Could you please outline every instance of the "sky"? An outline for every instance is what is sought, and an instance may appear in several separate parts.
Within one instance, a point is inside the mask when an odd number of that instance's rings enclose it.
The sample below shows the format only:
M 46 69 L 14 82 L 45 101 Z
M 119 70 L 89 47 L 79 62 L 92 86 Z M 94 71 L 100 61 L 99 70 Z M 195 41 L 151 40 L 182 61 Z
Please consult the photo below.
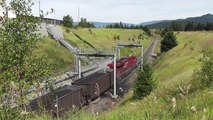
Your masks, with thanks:
M 142 22 L 157 20 L 167 20 L 190 17 L 199 16 L 209 13 L 213 14 L 213 0 L 33 0 L 35 4 L 33 7 L 33 13 L 35 16 L 39 16 L 39 1 L 40 1 L 41 9 L 46 12 L 51 10 L 52 7 L 56 12 L 45 17 L 61 19 L 66 15 L 71 15 L 74 21 L 78 21 L 78 7 L 80 10 L 80 17 L 86 18 L 90 21 L 103 22 L 120 22 L 120 21 L 128 23 L 138 24 Z

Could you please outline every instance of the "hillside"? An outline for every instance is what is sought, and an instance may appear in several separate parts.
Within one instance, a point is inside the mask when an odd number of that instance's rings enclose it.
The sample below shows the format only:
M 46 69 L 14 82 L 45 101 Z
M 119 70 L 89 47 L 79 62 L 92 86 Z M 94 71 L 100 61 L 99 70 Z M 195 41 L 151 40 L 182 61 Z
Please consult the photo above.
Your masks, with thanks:
M 144 99 L 140 101 L 135 101 L 131 100 L 132 93 L 131 91 L 124 102 L 119 106 L 110 112 L 103 113 L 97 116 L 95 115 L 86 114 L 81 112 L 77 114 L 71 114 L 69 118 L 71 120 L 75 119 L 78 120 L 80 119 L 85 120 L 85 119 L 90 120 L 96 119 L 105 120 L 130 120 L 128 119 L 137 120 L 143 120 L 160 119 L 158 120 L 178 119 L 182 120 L 183 119 L 198 120 L 202 119 L 205 120 L 209 120 L 213 119 L 213 93 L 212 88 L 207 88 L 200 90 L 193 89 L 193 86 L 191 86 L 192 76 L 195 69 L 199 68 L 199 64 L 198 60 L 201 56 L 204 49 L 209 48 L 213 48 L 213 32 L 182 32 L 177 35 L 179 43 L 179 45 L 170 51 L 166 53 L 161 55 L 154 64 L 154 77 L 156 84 L 156 88 L 149 96 Z M 45 115 L 44 117 L 38 117 L 41 119 L 51 119 Z
M 143 100 L 135 102 L 136 101 L 127 100 L 124 104 L 117 108 L 112 112 L 101 115 L 98 119 L 105 119 L 109 120 L 114 119 L 145 119 L 143 120 L 150 119 L 189 119 L 198 120 L 204 118 L 209 119 L 213 119 L 213 95 L 212 88 L 208 89 L 193 91 L 193 86 L 189 87 L 192 77 L 195 68 L 199 68 L 198 58 L 200 58 L 202 50 L 209 48 L 213 48 L 213 33 L 208 32 L 186 32 L 188 33 L 181 32 L 178 36 L 179 45 L 167 53 L 163 54 L 159 57 L 154 65 L 154 75 L 156 83 L 156 89 L 152 93 L 152 94 Z M 171 107 L 175 104 L 171 102 L 174 97 L 177 101 L 174 109 Z M 185 92 L 187 88 L 190 91 L 187 93 L 183 93 L 180 88 L 181 87 Z M 197 111 L 194 111 L 190 108 L 195 107 Z
M 120 41 L 125 43 L 128 42 L 138 42 L 143 44 L 144 48 L 146 48 L 148 44 L 149 44 L 151 39 L 145 35 L 145 33 L 141 30 L 137 30 L 119 29 L 106 29 L 102 28 L 98 29 L 97 28 L 93 29 L 83 28 L 85 29 L 73 29 L 69 30 L 72 31 L 68 33 L 64 27 L 64 35 L 68 42 L 72 43 L 83 50 L 91 50 L 92 48 L 83 42 L 72 33 L 74 33 L 78 35 L 83 39 L 90 43 L 91 44 L 97 49 L 101 51 L 111 50 L 115 50 L 114 49 L 116 45 L 116 42 Z M 123 55 L 127 55 L 135 50 L 137 54 L 138 53 L 141 51 L 136 48 L 131 48 L 133 49 L 126 49 L 121 50 L 121 54 Z M 115 37 L 119 37 L 119 41 L 117 38 L 115 41 Z M 141 33 L 142 37 L 140 38 L 138 38 Z
M 191 17 L 184 19 L 171 20 L 167 20 L 153 24 L 149 25 L 147 25 L 147 27 L 152 28 L 163 28 L 170 27 L 170 26 L 173 21 L 179 23 L 193 22 L 196 23 L 206 23 L 208 22 L 213 23 L 213 15 L 211 14 L 207 14 L 199 17 Z
M 213 47 L 213 33 L 187 32 L 188 33 L 181 32 L 178 36 L 179 45 L 167 53 L 163 54 L 159 57 L 154 65 L 154 75 L 157 87 L 152 93 L 152 94 L 143 100 L 137 102 L 129 100 L 123 105 L 114 111 L 110 113 L 105 114 L 100 118 L 117 119 L 194 119 L 202 119 L 204 115 L 208 120 L 208 118 L 212 119 L 213 109 L 212 105 L 213 103 L 213 98 L 212 89 L 199 90 L 193 92 L 193 86 L 189 87 L 190 82 L 195 68 L 199 68 L 199 64 L 198 59 L 201 55 L 201 51 L 209 47 Z M 173 110 L 172 105 L 173 107 L 172 99 L 175 98 L 177 99 L 176 106 Z M 180 90 L 180 86 L 185 92 L 188 86 L 189 93 L 184 93 Z M 196 108 L 196 112 L 190 109 L 194 106 Z
M 141 42 L 144 46 L 145 47 L 149 44 L 151 40 L 149 37 L 145 36 L 143 31 L 141 30 L 133 30 L 113 29 L 91 29 L 91 31 L 89 31 L 89 29 L 84 28 L 86 29 L 81 28 L 83 29 L 73 29 L 69 30 L 77 34 L 81 37 L 86 40 L 98 49 L 104 51 L 108 50 L 113 50 L 116 44 L 116 40 L 115 42 L 114 37 L 119 35 L 120 40 L 123 41 L 128 42 L 132 42 L 134 38 L 134 42 Z M 57 42 L 56 41 L 51 39 L 52 38 L 46 38 L 40 46 L 42 47 L 39 50 L 43 51 L 49 55 L 49 57 L 55 61 L 56 71 L 58 73 L 64 73 L 64 72 L 73 68 L 74 56 L 71 52 L 62 46 Z M 84 50 L 92 50 L 92 48 L 83 42 L 73 34 L 71 32 L 67 33 L 65 28 L 63 28 L 64 36 L 66 40 L 77 47 L 78 47 Z M 131 48 L 133 49 L 121 50 L 121 54 L 123 55 L 127 55 L 133 52 L 134 51 L 136 51 L 136 53 L 140 53 L 140 50 L 136 48 Z M 144 35 L 144 37 L 140 39 L 138 39 L 138 37 L 139 33 Z

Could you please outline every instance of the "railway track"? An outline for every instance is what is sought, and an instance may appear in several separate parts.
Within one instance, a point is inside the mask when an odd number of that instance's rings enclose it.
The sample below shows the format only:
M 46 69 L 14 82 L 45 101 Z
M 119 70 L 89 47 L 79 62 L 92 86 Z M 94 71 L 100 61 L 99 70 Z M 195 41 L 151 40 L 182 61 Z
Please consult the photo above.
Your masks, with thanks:
M 146 63 L 147 62 L 149 58 L 152 54 L 154 50 L 156 43 L 158 39 L 158 37 L 156 36 L 154 36 L 152 41 L 145 51 L 144 54 L 144 63 Z
M 39 107 L 37 100 L 41 99 L 44 103 L 46 109 L 46 106 L 48 110 L 52 111 L 53 115 L 54 115 L 59 112 L 60 114 L 64 114 L 67 110 L 69 110 L 77 108 L 81 108 L 89 103 L 89 101 L 94 100 L 99 97 L 107 91 L 108 91 L 113 88 L 112 87 L 114 83 L 113 81 L 114 71 L 113 73 L 113 68 L 110 67 L 110 69 L 106 71 L 97 72 L 72 83 L 72 85 L 65 86 L 48 93 L 47 94 L 35 99 L 33 103 L 32 101 L 30 106 L 34 106 L 34 110 L 35 110 Z M 120 63 L 121 67 L 117 66 L 117 72 L 116 76 L 120 79 L 117 79 L 117 84 L 122 86 L 123 82 L 128 84 L 123 84 L 125 89 L 131 87 L 130 83 L 128 79 L 134 72 L 138 66 L 137 63 L 137 58 L 134 56 L 131 56 L 124 58 L 116 62 L 116 64 Z M 153 40 L 148 47 L 145 52 L 144 57 L 146 63 L 148 59 L 150 55 L 151 55 L 156 43 L 157 39 L 158 38 L 154 37 Z M 60 106 L 60 112 L 59 109 L 57 106 Z M 109 63 L 108 66 L 110 65 Z

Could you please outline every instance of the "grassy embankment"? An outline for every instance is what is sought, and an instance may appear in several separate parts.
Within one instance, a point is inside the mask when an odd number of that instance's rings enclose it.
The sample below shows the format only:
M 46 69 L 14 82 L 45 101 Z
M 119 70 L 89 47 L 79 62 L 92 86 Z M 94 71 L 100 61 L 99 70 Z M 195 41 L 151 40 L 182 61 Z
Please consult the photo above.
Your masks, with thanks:
M 172 119 L 178 119 L 183 120 L 187 119 L 192 120 L 209 120 L 213 119 L 213 87 L 200 90 L 201 89 L 192 89 L 194 88 L 192 84 L 193 73 L 195 69 L 199 69 L 199 64 L 198 60 L 202 55 L 202 51 L 208 48 L 213 48 L 213 32 L 182 32 L 177 35 L 179 45 L 170 51 L 161 55 L 154 64 L 154 76 L 156 84 L 156 88 L 149 96 L 144 99 L 140 101 L 133 101 L 130 99 L 123 103 L 122 105 L 116 108 L 111 112 L 104 113 L 98 116 L 87 115 L 83 114 L 74 116 L 74 117 L 70 119 L 91 119 L 120 120 L 124 119 L 126 120 L 133 119 L 137 120 L 158 119 L 162 120 L 163 119 L 167 120 Z M 132 93 L 130 91 L 130 98 Z
M 121 41 L 124 41 L 129 42 L 129 38 L 132 42 L 134 37 L 135 42 L 141 41 L 139 42 L 143 43 L 145 48 L 147 47 L 151 40 L 152 39 L 146 36 L 144 39 L 138 39 L 139 34 L 145 33 L 141 30 L 134 30 L 114 29 L 91 29 L 91 31 L 88 30 L 90 29 L 84 28 L 86 29 L 80 28 L 82 29 L 69 29 L 73 32 L 77 34 L 81 37 L 86 40 L 94 46 L 99 50 L 104 50 L 102 51 L 111 50 L 115 48 L 116 42 L 114 39 L 114 35 L 119 35 Z M 75 55 L 55 41 L 47 37 L 41 45 L 41 50 L 48 54 L 50 58 L 55 60 L 55 63 L 57 70 L 56 72 L 63 73 L 68 70 L 73 68 L 74 56 Z M 79 48 L 88 50 L 93 48 L 90 47 L 79 39 L 73 34 L 71 32 L 67 33 L 65 28 L 63 28 L 63 31 L 65 39 L 72 44 Z M 139 53 L 141 49 L 133 48 L 131 49 L 122 49 L 121 52 L 122 55 L 127 55 L 133 52 Z
M 97 116 L 83 113 L 71 115 L 69 119 L 74 120 L 84 119 L 86 120 L 90 119 L 109 120 L 123 120 L 121 119 L 130 120 L 128 119 L 135 120 L 160 119 L 160 120 L 164 119 L 166 120 L 175 119 L 186 120 L 184 119 L 195 120 L 209 120 L 213 119 L 213 87 L 200 90 L 201 89 L 193 89 L 192 83 L 193 74 L 194 70 L 199 68 L 200 62 L 199 64 L 198 60 L 202 55 L 202 51 L 208 48 L 213 48 L 213 32 L 182 32 L 177 35 L 179 45 L 170 51 L 161 55 L 154 64 L 154 76 L 156 84 L 156 88 L 149 96 L 144 99 L 140 101 L 132 101 L 131 98 L 132 92 L 130 92 L 126 101 L 121 105 L 115 108 L 113 111 L 109 112 L 103 113 Z M 39 119 L 48 119 L 48 117 L 42 117 Z
M 143 38 L 138 38 L 140 34 L 144 35 L 144 32 L 141 30 L 137 30 L 119 29 L 102 29 L 97 28 L 93 29 L 84 28 L 78 29 L 73 29 L 69 30 L 71 31 L 70 33 L 66 32 L 66 30 L 67 29 L 63 28 L 65 38 L 71 43 L 72 43 L 78 47 L 81 48 L 82 48 L 87 50 L 92 48 L 90 47 L 75 36 L 72 32 L 77 34 L 78 35 L 83 39 L 90 43 L 96 48 L 101 51 L 110 50 L 114 50 L 115 46 L 117 41 L 126 42 L 139 42 L 143 44 L 145 48 L 147 47 L 150 42 L 150 38 L 146 36 L 143 36 Z M 140 49 L 134 48 L 130 49 L 122 49 L 121 51 L 121 55 L 125 56 L 132 52 L 140 53 Z M 115 40 L 114 38 L 115 36 L 119 36 L 119 39 Z

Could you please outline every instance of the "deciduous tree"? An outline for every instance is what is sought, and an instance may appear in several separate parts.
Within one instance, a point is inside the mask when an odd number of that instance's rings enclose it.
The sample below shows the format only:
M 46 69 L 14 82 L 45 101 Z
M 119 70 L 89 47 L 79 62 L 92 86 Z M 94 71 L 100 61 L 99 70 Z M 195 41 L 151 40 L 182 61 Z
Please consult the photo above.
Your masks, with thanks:
M 0 119 L 17 119 L 22 116 L 20 113 L 25 110 L 26 98 L 25 94 L 27 93 L 30 87 L 33 83 L 42 82 L 50 73 L 50 67 L 51 69 L 50 63 L 47 57 L 41 53 L 38 49 L 39 43 L 43 40 L 40 36 L 37 31 L 38 19 L 32 16 L 31 7 L 34 4 L 29 0 L 12 0 L 8 6 L 5 1 L 1 1 L 5 4 L 1 4 L 2 8 L 8 7 L 17 17 L 11 19 L 6 17 L 6 14 L 4 14 L 2 25 L 0 29 L 0 84 Z
M 63 26 L 70 28 L 73 27 L 73 20 L 71 16 L 67 15 L 68 16 L 64 16 L 63 19 Z

